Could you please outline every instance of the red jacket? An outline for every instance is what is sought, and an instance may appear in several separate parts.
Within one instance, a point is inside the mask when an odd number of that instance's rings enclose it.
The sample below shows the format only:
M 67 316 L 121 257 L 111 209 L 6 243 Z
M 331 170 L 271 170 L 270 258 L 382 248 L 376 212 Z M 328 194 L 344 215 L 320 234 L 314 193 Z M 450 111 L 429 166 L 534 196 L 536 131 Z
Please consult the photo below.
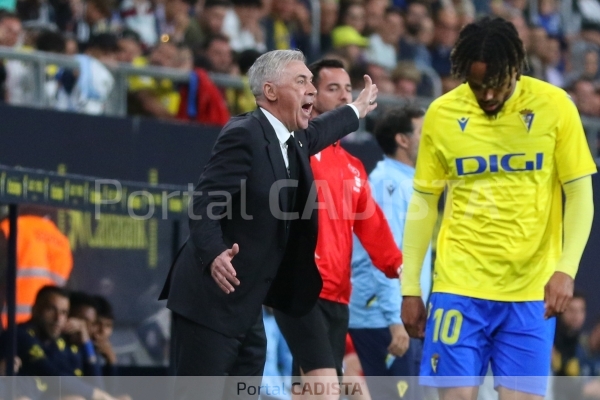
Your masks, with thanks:
M 395 242 L 390 229 L 383 213 L 372 197 L 367 180 L 368 176 L 361 162 L 346 151 L 338 144 L 334 144 L 313 156 L 310 161 L 318 191 L 319 208 L 318 213 L 318 236 L 315 254 L 315 260 L 323 280 L 323 288 L 319 297 L 327 300 L 348 304 L 351 292 L 351 263 L 353 236 L 353 231 L 370 256 L 375 266 L 391 278 L 398 278 L 397 269 L 402 263 L 402 255 Z
M 230 115 L 225 101 L 220 91 L 210 78 L 207 72 L 200 68 L 196 68 L 190 75 L 190 79 L 189 84 L 181 86 L 180 92 L 181 100 L 179 110 L 177 115 L 177 119 L 197 122 L 210 125 L 223 126 L 228 122 Z

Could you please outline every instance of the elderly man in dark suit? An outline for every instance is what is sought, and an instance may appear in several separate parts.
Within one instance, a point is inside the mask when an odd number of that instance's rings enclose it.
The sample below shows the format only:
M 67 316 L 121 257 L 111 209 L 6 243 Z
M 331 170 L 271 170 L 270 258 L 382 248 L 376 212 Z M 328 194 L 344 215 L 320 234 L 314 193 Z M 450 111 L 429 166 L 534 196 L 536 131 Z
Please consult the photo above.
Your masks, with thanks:
M 193 213 L 190 217 L 190 235 L 171 268 L 161 298 L 168 298 L 167 307 L 172 310 L 174 323 L 172 355 L 176 375 L 231 376 L 262 376 L 265 358 L 266 343 L 260 305 L 265 304 L 290 315 L 301 316 L 312 308 L 320 293 L 322 281 L 314 260 L 317 230 L 316 195 L 308 158 L 358 128 L 358 120 L 376 107 L 377 87 L 365 76 L 366 87 L 355 102 L 309 121 L 316 90 L 302 53 L 294 50 L 277 50 L 262 55 L 249 70 L 250 85 L 259 108 L 251 113 L 232 118 L 219 135 L 195 191 L 193 199 Z

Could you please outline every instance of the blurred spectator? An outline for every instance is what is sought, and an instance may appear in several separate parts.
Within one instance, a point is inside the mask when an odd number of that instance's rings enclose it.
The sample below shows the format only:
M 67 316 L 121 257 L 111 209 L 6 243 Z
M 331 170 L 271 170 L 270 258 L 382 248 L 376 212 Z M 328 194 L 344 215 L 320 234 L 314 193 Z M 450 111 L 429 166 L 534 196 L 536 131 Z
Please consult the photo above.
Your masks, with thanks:
M 396 65 L 396 61 L 398 58 L 398 52 L 404 29 L 404 22 L 401 9 L 391 7 L 385 10 L 385 14 L 376 32 L 369 37 L 369 48 L 367 52 L 367 61 L 378 64 L 392 70 Z
M 0 79 L 5 75 L 3 99 L 8 103 L 12 105 L 23 105 L 32 104 L 34 100 L 32 73 L 31 67 L 21 61 L 15 60 L 6 60 L 2 63 L 4 72 L 0 71 Z M 23 30 L 21 21 L 17 15 L 0 11 L 0 46 L 5 46 L 17 49 L 22 47 L 23 35 Z
M 37 215 L 20 215 L 17 221 L 17 230 L 18 234 L 17 241 L 16 322 L 21 323 L 31 319 L 31 310 L 39 290 L 46 285 L 64 286 L 68 280 L 73 267 L 73 260 L 69 240 L 50 219 Z M 6 260 L 5 246 L 10 230 L 7 215 L 3 212 L 0 218 L 0 240 L 4 245 L 0 246 L 0 259 Z M 0 271 L 0 288 L 5 291 L 6 283 L 6 275 L 4 271 Z M 2 314 L 3 324 L 6 327 L 7 319 L 5 310 Z
M 584 297 L 581 293 L 575 292 L 565 312 L 558 317 L 556 323 L 556 331 L 552 359 L 552 369 L 555 375 L 560 376 L 578 376 L 580 373 L 580 368 L 579 359 L 581 355 L 580 338 L 585 321 L 586 315 L 586 301 Z
M 58 90 L 55 107 L 60 110 L 77 112 L 96 115 L 105 114 L 114 84 L 114 78 L 105 65 L 116 65 L 119 50 L 117 37 L 109 33 L 104 33 L 91 37 L 84 54 L 76 56 L 79 63 L 75 84 L 71 86 L 65 79 L 69 74 L 64 74 L 61 80 L 62 85 Z
M 584 60 L 584 67 L 583 71 L 580 76 L 580 79 L 585 79 L 589 80 L 596 81 L 600 78 L 599 57 L 598 50 L 594 48 L 589 50 L 585 53 Z
M 555 0 L 538 0 L 538 6 L 539 10 L 534 19 L 534 22 L 538 25 L 542 26 L 546 31 L 549 36 L 553 36 L 557 37 L 561 35 L 561 19 L 560 14 L 558 8 L 558 2 Z
M 565 78 L 565 86 L 570 86 L 577 80 L 588 80 L 596 83 L 600 78 L 599 55 L 596 45 L 588 45 L 588 50 L 584 53 L 582 66 L 578 68 L 574 68 Z
M 158 20 L 159 24 L 159 35 L 161 42 L 166 42 L 171 41 L 175 43 L 182 43 L 190 24 L 190 4 L 184 0 L 165 0 L 162 6 L 160 15 L 157 11 L 157 14 L 161 16 Z
M 67 346 L 66 341 L 62 334 L 67 324 L 69 309 L 69 295 L 64 289 L 53 286 L 44 286 L 37 294 L 33 308 L 31 320 L 17 326 L 17 355 L 22 361 L 22 366 L 18 375 L 43 377 L 50 376 L 73 376 L 90 375 L 90 366 L 87 360 L 82 359 L 77 345 Z M 50 398 L 60 392 L 61 396 L 75 395 L 79 398 L 88 398 L 110 400 L 115 398 L 100 390 L 101 382 L 96 381 L 94 386 L 80 379 L 69 379 L 63 378 L 58 382 L 52 379 L 41 381 L 42 385 L 48 385 L 44 395 Z M 4 358 L 9 345 L 8 338 L 4 333 L 0 339 L 0 346 Z
M 262 0 L 233 0 L 233 10 L 229 10 L 224 20 L 223 33 L 229 37 L 231 47 L 234 51 L 239 52 L 251 49 L 263 52 L 266 50 L 265 34 L 264 29 L 260 22 L 262 15 Z
M 388 7 L 389 0 L 367 0 L 364 9 L 366 15 L 365 22 L 365 26 L 362 31 L 358 30 L 364 35 L 367 36 L 379 31 L 379 29 L 384 19 L 385 12 Z
M 363 34 L 365 30 L 367 21 L 366 16 L 366 12 L 364 4 L 360 1 L 347 1 L 342 3 L 340 9 L 340 13 L 337 26 L 349 26 L 355 29 L 359 34 Z M 383 15 L 379 16 L 383 18 Z
M 435 16 L 434 23 L 435 27 L 434 42 L 431 49 L 431 65 L 441 78 L 450 75 L 451 66 L 450 61 L 450 53 L 458 37 L 459 30 L 460 30 L 458 17 L 455 11 L 449 8 L 441 8 Z
M 339 12 L 339 4 L 338 0 L 321 0 L 320 4 L 321 8 L 321 25 L 320 32 L 321 50 L 322 54 L 329 52 L 332 48 L 331 34 L 336 25 Z
M 204 6 L 196 16 L 191 19 L 185 35 L 184 41 L 192 50 L 204 44 L 208 36 L 222 33 L 225 17 L 231 9 L 232 5 L 230 1 L 226 0 L 206 0 Z
M 341 51 L 344 56 L 347 57 L 351 65 L 361 62 L 365 59 L 365 49 L 369 44 L 369 39 L 362 36 L 360 34 L 355 28 L 346 25 L 336 27 L 332 32 L 332 44 L 334 49 Z
M 420 72 L 413 62 L 399 62 L 391 77 L 395 88 L 394 94 L 407 99 L 414 99 L 417 95 L 417 88 L 421 81 L 422 77 Z
M 111 305 L 103 296 L 96 296 L 94 297 L 97 313 L 96 328 L 92 337 L 96 352 L 100 357 L 100 362 L 102 366 L 102 372 L 104 376 L 113 376 L 117 375 L 117 357 L 109 338 L 112 336 L 114 325 L 114 313 Z
M 79 53 L 79 45 L 76 40 L 75 37 L 69 34 L 64 34 L 65 40 L 65 54 L 73 56 Z
M 127 63 L 131 64 L 132 63 L 143 55 L 143 46 L 140 35 L 134 31 L 130 30 L 126 30 L 121 33 L 118 42 L 119 51 L 117 57 L 119 62 Z
M 414 62 L 418 67 L 431 67 L 431 56 L 425 44 L 419 40 L 419 35 L 421 31 L 427 28 L 427 22 L 431 22 L 428 16 L 427 8 L 424 9 L 424 3 L 409 3 L 409 11 L 411 14 L 411 31 L 416 33 L 412 35 L 402 34 L 399 43 L 399 51 L 397 60 Z M 433 40 L 433 26 L 430 26 L 430 34 L 431 38 L 425 40 L 430 44 Z M 388 15 L 393 12 L 393 9 L 388 9 Z
M 581 362 L 583 358 L 583 349 L 581 345 L 581 336 L 586 317 L 586 301 L 584 297 L 581 293 L 575 292 L 567 307 L 566 311 L 557 318 L 556 323 L 556 330 L 552 355 L 552 370 L 554 375 L 562 377 L 576 377 L 580 375 L 581 371 Z M 566 379 L 555 380 L 554 389 L 554 396 L 559 399 L 572 397 L 575 394 L 579 394 L 582 389 L 582 384 L 580 380 L 572 378 Z
M 584 352 L 584 362 L 581 370 L 581 374 L 587 376 L 600 376 L 600 318 L 594 324 L 589 335 L 583 336 L 582 345 Z
M 152 0 L 121 0 L 119 9 L 121 19 L 126 29 L 129 29 L 138 33 L 142 41 L 146 46 L 150 47 L 156 44 L 158 40 L 157 21 L 155 14 L 154 6 Z
M 196 67 L 190 73 L 190 79 L 188 84 L 181 85 L 178 95 L 179 102 L 176 112 L 176 118 L 181 120 L 192 121 L 211 125 L 224 126 L 230 118 L 230 114 L 222 92 L 212 81 L 205 68 L 199 67 L 196 63 Z M 233 68 L 231 53 L 228 42 L 224 41 L 222 35 L 215 35 L 211 37 L 212 46 L 216 49 L 212 55 L 212 62 L 207 60 L 207 64 L 212 68 L 212 63 L 216 63 L 217 68 L 224 70 L 225 66 L 220 63 L 228 63 L 230 73 Z M 219 43 L 227 45 L 220 48 L 216 47 Z
M 36 50 L 59 54 L 64 54 L 66 49 L 66 41 L 63 35 L 59 32 L 47 31 L 43 31 L 37 36 L 35 46 Z M 46 71 L 45 94 L 47 98 L 52 99 L 56 97 L 59 86 L 57 76 L 60 70 L 59 66 L 53 65 L 46 66 Z
M 582 391 L 582 397 L 585 399 L 600 399 L 600 319 L 592 327 L 590 334 L 583 336 L 582 340 L 583 358 L 581 364 L 581 375 L 593 378 L 584 379 L 584 383 Z
M 71 292 L 69 298 L 70 303 L 69 312 L 69 317 L 64 327 L 63 332 L 68 345 L 73 345 L 78 348 L 79 356 L 85 363 L 87 367 L 84 374 L 88 376 L 101 376 L 102 372 L 100 366 L 92 340 L 97 328 L 97 313 L 95 301 L 92 297 L 82 292 Z
M 548 39 L 547 33 L 542 27 L 534 26 L 529 29 L 528 42 L 528 47 L 526 47 L 529 67 L 529 71 L 527 71 L 527 75 L 543 80 L 545 76 L 545 70 L 543 60 L 545 57 L 546 48 Z
M 459 22 L 459 26 L 462 27 L 474 21 L 475 17 L 475 7 L 472 0 L 441 0 L 443 7 L 453 8 L 456 12 L 458 16 Z
M 262 22 L 265 29 L 267 50 L 284 49 L 299 49 L 306 53 L 309 53 L 309 36 L 311 32 L 311 26 L 310 15 L 305 5 L 298 0 L 277 0 L 272 2 L 271 10 L 271 14 L 264 18 Z
M 424 1 L 418 0 L 409 3 L 406 10 L 405 22 L 406 32 L 406 37 L 411 39 L 414 41 L 418 41 L 418 35 L 422 30 L 424 21 L 429 17 L 429 13 L 427 5 Z
M 100 34 L 109 32 L 112 13 L 112 4 L 111 0 L 86 0 L 84 5 L 82 18 L 74 21 L 71 30 L 75 35 L 77 40 L 80 44 L 84 44 L 88 42 L 92 36 L 96 36 Z
M 228 37 L 222 34 L 216 34 L 208 37 L 203 47 L 203 54 L 209 62 L 211 67 L 209 71 L 227 74 L 233 74 L 238 69 L 234 67 L 233 58 L 233 54 Z
M 238 66 L 244 85 L 244 90 L 238 90 L 230 88 L 226 90 L 226 99 L 232 114 L 236 114 L 243 113 L 255 110 L 257 106 L 254 95 L 252 93 L 247 75 L 248 70 L 255 61 L 261 54 L 261 53 L 255 50 L 244 50 L 238 57 Z
M 374 63 L 368 63 L 366 69 L 366 73 L 371 77 L 373 81 L 378 87 L 379 92 L 383 94 L 393 94 L 395 89 L 391 77 L 390 72 L 385 68 L 381 66 Z M 356 89 L 354 85 L 353 84 L 353 89 Z M 363 84 L 364 87 L 364 81 Z
M 560 87 L 564 87 L 564 77 L 562 71 L 562 59 L 561 44 L 558 38 L 548 38 L 546 42 L 546 47 L 542 59 L 544 66 L 544 80 L 556 86 Z
M 134 76 L 129 79 L 129 89 L 131 93 L 130 102 L 128 109 L 130 114 L 152 116 L 163 119 L 173 119 L 179 110 L 181 99 L 179 92 L 171 80 L 165 79 L 158 79 L 141 76 Z M 174 43 L 168 42 L 158 44 L 151 52 L 147 58 L 141 57 L 134 59 L 133 66 L 152 66 L 174 68 L 181 68 L 184 60 L 180 50 Z
M 442 94 L 444 94 L 454 89 L 463 83 L 459 80 L 450 75 L 443 77 L 441 77 L 442 90 Z
M 429 17 L 425 17 L 422 21 L 420 29 L 417 36 L 417 42 L 428 48 L 432 45 L 434 38 L 434 25 L 433 20 Z
M 15 14 L 6 12 L 0 10 L 0 45 L 10 47 L 16 47 L 19 43 L 21 37 L 22 31 L 22 26 L 20 18 Z
M 581 115 L 592 117 L 596 117 L 600 116 L 600 96 L 597 94 L 593 83 L 586 80 L 578 80 L 573 85 L 570 92 L 575 103 Z

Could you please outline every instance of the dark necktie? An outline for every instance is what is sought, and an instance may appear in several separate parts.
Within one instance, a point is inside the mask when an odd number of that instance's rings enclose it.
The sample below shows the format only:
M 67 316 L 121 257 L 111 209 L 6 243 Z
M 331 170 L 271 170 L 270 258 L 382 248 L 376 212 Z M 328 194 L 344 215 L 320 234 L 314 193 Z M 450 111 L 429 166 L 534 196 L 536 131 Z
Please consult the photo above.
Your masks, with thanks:
M 298 179 L 299 177 L 298 167 L 297 152 L 294 136 L 290 136 L 286 142 L 287 146 L 288 164 L 287 172 L 290 179 Z

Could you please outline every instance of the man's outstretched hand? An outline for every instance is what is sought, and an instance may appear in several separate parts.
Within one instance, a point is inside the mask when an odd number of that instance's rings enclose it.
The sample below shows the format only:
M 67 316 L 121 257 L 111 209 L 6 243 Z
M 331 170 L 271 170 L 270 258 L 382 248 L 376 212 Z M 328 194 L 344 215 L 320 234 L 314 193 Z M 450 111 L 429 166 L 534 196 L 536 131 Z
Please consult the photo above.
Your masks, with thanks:
M 427 316 L 425 307 L 422 298 L 419 296 L 404 296 L 402 301 L 401 318 L 405 328 L 409 336 L 415 338 L 424 338 L 424 334 Z
M 237 243 L 232 246 L 232 248 L 224 251 L 212 261 L 210 268 L 211 275 L 217 284 L 225 293 L 229 294 L 235 290 L 233 285 L 237 286 L 241 283 L 236 277 L 236 272 L 231 262 L 235 255 L 239 254 L 239 246 Z
M 352 104 L 356 107 L 359 113 L 359 118 L 364 118 L 370 111 L 374 110 L 377 106 L 376 100 L 377 98 L 378 89 L 376 85 L 372 83 L 372 80 L 369 75 L 364 75 L 365 87 L 356 99 Z

